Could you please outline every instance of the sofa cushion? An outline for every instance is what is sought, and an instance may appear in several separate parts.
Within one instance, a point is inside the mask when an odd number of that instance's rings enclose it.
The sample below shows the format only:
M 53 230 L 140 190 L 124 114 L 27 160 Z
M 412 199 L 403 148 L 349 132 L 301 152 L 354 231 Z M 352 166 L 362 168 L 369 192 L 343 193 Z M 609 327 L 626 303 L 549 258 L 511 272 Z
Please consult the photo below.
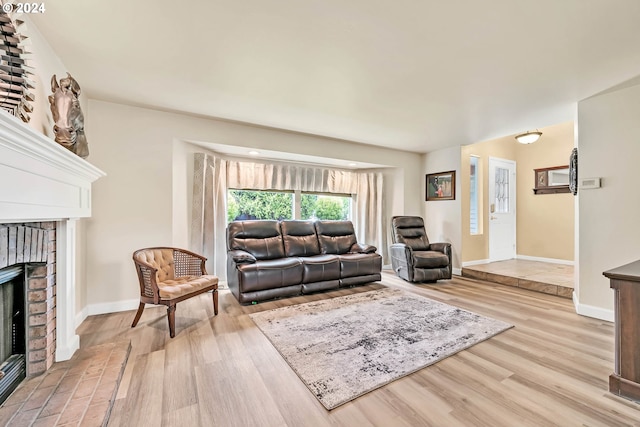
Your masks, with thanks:
M 281 258 L 285 257 L 282 237 L 278 221 L 272 220 L 255 220 L 253 221 L 234 221 L 229 224 L 227 230 L 227 240 L 228 250 L 243 250 L 251 254 L 258 260 L 267 260 Z
M 300 221 L 289 220 L 281 222 L 281 229 L 284 245 L 285 255 L 289 257 L 294 256 L 311 256 L 320 254 L 320 250 L 315 228 L 313 221 Z
M 341 267 L 341 278 L 346 278 L 350 277 L 371 275 L 380 273 L 382 264 L 382 257 L 378 254 L 375 253 L 371 254 L 365 254 L 355 253 L 353 254 L 344 254 L 339 256 Z
M 326 254 L 345 254 L 349 252 L 356 241 L 356 235 L 351 221 L 316 221 L 315 225 L 321 253 Z
M 413 266 L 416 268 L 434 268 L 447 267 L 449 264 L 449 257 L 441 252 L 431 251 L 414 251 L 412 255 L 413 261 Z
M 303 264 L 303 282 L 301 283 L 307 284 L 315 282 L 320 282 L 332 280 L 336 280 L 340 278 L 340 263 L 338 256 L 326 254 L 324 255 L 317 255 L 309 257 L 303 257 L 299 258 Z
M 208 286 L 218 283 L 218 277 L 211 275 L 203 275 L 201 276 L 184 276 L 169 280 L 158 282 L 159 296 L 163 299 L 174 299 L 181 296 L 192 293 Z
M 238 278 L 241 285 L 242 292 L 248 292 L 301 284 L 303 277 L 303 266 L 301 261 L 297 258 L 283 258 L 271 260 L 260 260 L 250 264 L 241 264 L 237 265 Z

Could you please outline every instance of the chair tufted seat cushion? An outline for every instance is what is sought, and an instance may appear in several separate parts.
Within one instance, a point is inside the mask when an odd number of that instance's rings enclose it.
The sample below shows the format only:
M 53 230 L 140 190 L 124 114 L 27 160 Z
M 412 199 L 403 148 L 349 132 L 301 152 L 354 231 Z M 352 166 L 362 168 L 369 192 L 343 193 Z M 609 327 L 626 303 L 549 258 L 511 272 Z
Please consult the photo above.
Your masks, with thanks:
M 218 277 L 211 275 L 205 275 L 201 276 L 184 276 L 159 282 L 158 281 L 159 294 L 162 299 L 174 299 L 193 292 L 208 286 L 218 283 Z

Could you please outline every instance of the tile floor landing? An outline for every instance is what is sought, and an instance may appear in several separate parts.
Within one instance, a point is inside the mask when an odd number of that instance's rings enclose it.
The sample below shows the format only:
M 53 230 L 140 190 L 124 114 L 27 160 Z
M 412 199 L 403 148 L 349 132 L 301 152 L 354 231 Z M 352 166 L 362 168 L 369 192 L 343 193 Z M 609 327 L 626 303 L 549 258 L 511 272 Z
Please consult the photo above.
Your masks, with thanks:
M 22 427 L 85 426 L 106 426 L 114 400 L 131 347 L 129 340 L 93 346 L 78 350 L 70 360 L 54 363 L 50 369 L 41 375 L 27 379 L 13 392 L 0 408 L 0 426 Z
M 574 267 L 570 265 L 559 264 L 525 260 L 514 259 L 470 266 L 462 268 L 462 276 L 517 287 L 567 298 L 572 298 L 574 286 Z

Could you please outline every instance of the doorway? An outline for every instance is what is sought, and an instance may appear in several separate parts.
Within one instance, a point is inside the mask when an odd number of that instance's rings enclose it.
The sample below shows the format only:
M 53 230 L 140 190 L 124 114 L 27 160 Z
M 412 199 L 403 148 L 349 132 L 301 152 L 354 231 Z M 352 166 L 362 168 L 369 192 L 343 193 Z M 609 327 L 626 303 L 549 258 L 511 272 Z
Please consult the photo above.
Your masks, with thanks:
M 489 260 L 492 262 L 496 261 L 514 259 L 516 255 L 516 161 L 490 157 L 489 162 Z

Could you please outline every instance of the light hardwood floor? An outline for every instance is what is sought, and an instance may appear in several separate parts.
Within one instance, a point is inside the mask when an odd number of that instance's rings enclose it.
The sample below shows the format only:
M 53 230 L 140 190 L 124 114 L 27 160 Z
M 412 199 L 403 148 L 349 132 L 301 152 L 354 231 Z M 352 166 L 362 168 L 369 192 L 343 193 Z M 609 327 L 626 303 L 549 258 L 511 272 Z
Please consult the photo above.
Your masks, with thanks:
M 516 288 L 461 278 L 436 284 L 412 285 L 384 272 L 381 283 L 321 294 L 278 300 L 251 306 L 240 306 L 228 291 L 220 291 L 220 314 L 214 318 L 210 296 L 206 294 L 180 303 L 176 313 L 176 338 L 169 339 L 165 308 L 148 307 L 136 329 L 129 328 L 135 311 L 88 317 L 78 330 L 83 347 L 123 338 L 131 338 L 132 350 L 110 419 L 109 426 L 480 426 L 640 426 L 640 405 L 608 393 L 608 377 L 613 369 L 613 324 L 576 315 L 570 300 Z M 488 316 L 512 323 L 515 327 L 431 366 L 374 391 L 329 412 L 324 409 L 253 323 L 247 314 L 272 308 L 376 289 L 384 285 L 403 289 Z

